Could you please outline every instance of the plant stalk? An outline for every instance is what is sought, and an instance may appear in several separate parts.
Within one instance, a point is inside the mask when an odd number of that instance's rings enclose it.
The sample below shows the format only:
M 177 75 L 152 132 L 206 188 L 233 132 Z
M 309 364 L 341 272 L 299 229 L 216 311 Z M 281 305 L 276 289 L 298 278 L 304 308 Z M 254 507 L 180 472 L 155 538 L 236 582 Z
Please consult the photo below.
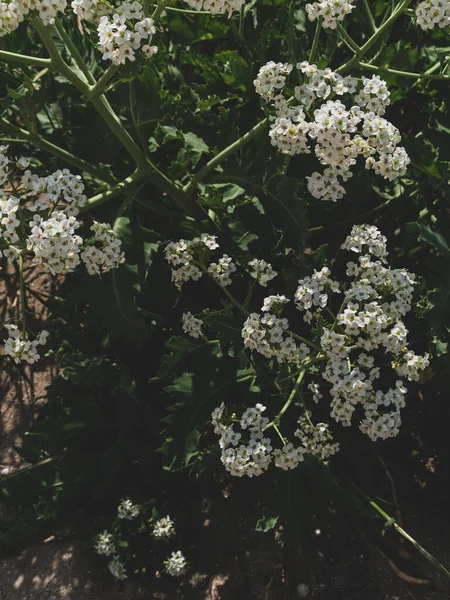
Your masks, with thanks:
M 17 53 L 0 50 L 0 58 L 7 62 L 12 62 L 24 64 L 29 66 L 50 67 L 52 63 L 51 64 L 51 59 L 47 58 L 35 57 Z

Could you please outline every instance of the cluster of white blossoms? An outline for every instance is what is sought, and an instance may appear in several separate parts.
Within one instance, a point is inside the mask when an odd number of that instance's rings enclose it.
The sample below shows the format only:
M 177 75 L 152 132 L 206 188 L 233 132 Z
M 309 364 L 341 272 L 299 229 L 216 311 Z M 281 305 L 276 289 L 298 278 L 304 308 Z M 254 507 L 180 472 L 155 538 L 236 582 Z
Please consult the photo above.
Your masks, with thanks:
M 188 311 L 182 315 L 182 327 L 183 331 L 192 337 L 198 339 L 203 333 L 200 328 L 205 324 L 202 320 L 195 317 L 191 312 Z
M 127 578 L 126 570 L 124 564 L 116 554 L 108 564 L 108 568 L 111 573 L 115 578 L 119 580 L 123 580 Z
M 139 505 L 135 504 L 129 499 L 123 499 L 120 503 L 118 507 L 117 515 L 119 519 L 132 520 L 138 517 L 141 511 L 141 507 Z
M 322 24 L 323 28 L 336 29 L 338 21 L 342 21 L 346 15 L 350 14 L 355 7 L 354 2 L 356 0 L 320 0 L 311 4 L 307 4 L 305 8 L 310 21 L 314 21 L 318 19 L 322 19 Z
M 245 347 L 255 351 L 267 358 L 275 357 L 279 363 L 284 362 L 298 364 L 311 352 L 306 344 L 302 343 L 297 345 L 291 334 L 288 330 L 289 324 L 287 318 L 280 318 L 277 315 L 269 312 L 263 316 L 257 313 L 251 313 L 243 324 L 242 335 Z
M 53 212 L 49 218 L 45 219 L 39 215 L 34 215 L 31 225 L 31 233 L 28 237 L 26 243 L 26 249 L 34 254 L 33 262 L 42 265 L 44 269 L 53 275 L 72 271 L 80 262 L 80 247 L 83 242 L 82 238 L 74 233 L 80 224 L 74 216 L 69 217 L 62 212 Z
M 310 143 L 314 141 L 314 151 L 318 160 L 325 168 L 323 173 L 315 172 L 308 178 L 308 189 L 315 198 L 334 202 L 346 195 L 342 184 L 352 176 L 352 169 L 360 155 L 365 161 L 365 167 L 390 181 L 404 175 L 410 160 L 404 148 L 397 145 L 402 140 L 398 129 L 382 116 L 390 102 L 390 95 L 385 82 L 378 76 L 355 78 L 350 76 L 344 77 L 328 68 L 322 69 L 306 61 L 297 64 L 297 69 L 302 73 L 304 81 L 294 89 L 294 95 L 300 104 L 295 106 L 289 105 L 282 92 L 286 84 L 286 76 L 292 71 L 292 64 L 270 62 L 261 68 L 254 82 L 256 91 L 275 108 L 275 116 L 270 128 L 269 135 L 271 142 L 280 152 L 291 156 L 311 153 Z M 305 114 L 318 99 L 322 103 L 313 113 L 313 120 Z M 346 95 L 350 97 L 351 105 L 347 106 L 339 99 Z
M 184 0 L 188 5 L 196 10 L 203 10 L 208 11 L 212 14 L 226 14 L 230 17 L 233 12 L 239 11 L 244 4 L 245 0 Z
M 174 522 L 168 514 L 167 516 L 160 519 L 156 521 L 153 527 L 152 536 L 156 539 L 160 539 L 167 540 L 175 535 L 175 529 Z
M 102 556 L 110 556 L 112 558 L 108 564 L 108 569 L 116 579 L 122 580 L 127 578 L 125 563 L 121 560 L 120 551 L 125 545 L 128 546 L 128 542 L 125 543 L 116 521 L 113 534 L 105 530 L 94 539 L 94 546 L 96 553 Z M 149 521 L 141 520 L 138 524 L 141 532 L 144 526 L 143 522 L 152 526 L 151 535 L 155 540 L 162 541 L 167 541 L 175 536 L 175 524 L 169 515 L 153 522 L 153 518 Z M 187 565 L 187 561 L 180 550 L 172 553 L 164 562 L 167 573 L 172 576 L 179 576 L 185 573 Z M 123 499 L 118 506 L 118 519 L 123 520 L 135 520 L 141 515 L 142 511 L 140 506 L 132 503 L 131 499 Z
M 391 364 L 397 376 L 401 376 L 411 381 L 418 381 L 429 364 L 429 356 L 419 356 L 408 349 L 407 330 L 402 319 L 411 309 L 412 295 L 416 276 L 403 269 L 393 269 L 386 265 L 386 239 L 375 226 L 353 226 L 352 231 L 341 248 L 360 254 L 358 263 L 348 262 L 346 274 L 352 279 L 345 289 L 342 305 L 333 328 L 324 327 L 319 345 L 328 359 L 322 376 L 331 386 L 329 392 L 332 398 L 330 415 L 344 426 L 351 426 L 352 417 L 358 406 L 362 407 L 363 415 L 359 428 L 373 440 L 397 436 L 401 422 L 400 411 L 405 405 L 406 389 L 400 379 L 396 381 L 395 386 L 385 391 L 374 389 L 375 382 L 380 376 L 380 367 L 375 364 L 380 350 L 391 357 Z M 317 310 L 312 316 L 317 317 L 321 316 Z
M 324 423 L 319 423 L 315 425 L 310 421 L 309 416 L 302 415 L 298 420 L 299 429 L 296 430 L 294 434 L 302 443 L 305 452 L 325 460 L 335 454 L 339 449 L 339 443 L 333 443 L 333 438 L 328 425 Z
M 425 0 L 418 3 L 416 10 L 417 24 L 424 30 L 432 29 L 437 26 L 443 28 L 450 25 L 450 0 Z
M 323 460 L 328 458 L 338 450 L 338 444 L 333 444 L 331 434 L 327 426 L 320 422 L 317 426 L 312 425 L 309 415 L 300 417 L 298 421 L 299 429 L 293 434 L 300 439 L 301 445 L 296 446 L 291 442 L 286 443 L 280 448 L 273 448 L 271 439 L 267 435 L 267 431 L 271 426 L 268 418 L 263 416 L 266 407 L 259 403 L 255 407 L 247 408 L 238 423 L 241 432 L 236 431 L 235 414 L 232 419 L 227 419 L 224 404 L 214 410 L 211 417 L 215 432 L 219 437 L 219 445 L 221 449 L 221 460 L 225 468 L 231 475 L 239 477 L 246 476 L 250 477 L 259 476 L 265 472 L 273 462 L 275 467 L 285 470 L 295 469 L 302 460 L 307 453 Z
M 137 50 L 147 57 L 151 57 L 158 52 L 157 46 L 150 45 L 152 37 L 156 32 L 153 19 L 145 17 L 141 3 L 137 1 L 130 2 L 126 1 L 114 6 L 98 0 L 72 0 L 71 5 L 73 12 L 79 18 L 97 22 L 99 46 L 103 54 L 103 60 L 109 60 L 115 65 L 125 64 L 126 61 L 135 61 Z M 0 2 L 0 37 L 12 32 L 23 22 L 30 11 L 35 10 L 38 16 L 46 26 L 54 25 L 58 13 L 64 13 L 68 4 L 67 0 L 13 0 L 8 3 Z
M 230 275 L 236 271 L 236 267 L 232 260 L 226 253 L 223 257 L 218 260 L 218 263 L 211 263 L 208 268 L 208 272 L 217 280 L 222 287 L 225 287 L 231 284 L 231 280 Z
M 249 267 L 253 270 L 250 273 L 252 277 L 256 279 L 259 284 L 263 287 L 267 287 L 268 282 L 275 278 L 277 276 L 277 272 L 273 268 L 271 264 L 262 259 L 257 259 L 255 258 L 248 262 Z
M 165 569 L 168 575 L 175 577 L 181 576 L 186 573 L 187 565 L 187 561 L 186 559 L 180 550 L 172 552 L 170 556 L 164 561 Z
M 289 330 L 289 322 L 281 315 L 289 299 L 285 295 L 273 294 L 263 299 L 262 314 L 251 313 L 244 322 L 242 332 L 245 347 L 279 363 L 292 363 L 301 367 L 299 378 L 308 372 L 310 363 L 316 365 L 314 373 L 320 373 L 326 383 L 320 387 L 316 380 L 310 382 L 304 397 L 311 397 L 314 404 L 323 403 L 324 398 L 330 398 L 330 417 L 343 426 L 350 426 L 355 419 L 360 430 L 374 441 L 393 437 L 398 434 L 407 391 L 401 377 L 409 381 L 420 381 L 430 363 L 428 355 L 418 355 L 409 347 L 404 317 L 411 310 L 415 276 L 405 269 L 390 267 L 387 263 L 386 239 L 374 225 L 355 225 L 342 245 L 342 249 L 359 255 L 357 262 L 346 262 L 347 281 L 334 281 L 327 266 L 300 280 L 294 296 L 295 306 L 310 326 L 314 339 L 309 340 Z M 294 435 L 301 441 L 300 446 L 287 441 L 278 430 L 283 411 L 270 422 L 264 415 L 266 407 L 261 404 L 246 409 L 240 420 L 235 414 L 227 415 L 223 404 L 212 412 L 212 423 L 219 440 L 222 464 L 234 476 L 260 476 L 272 463 L 285 470 L 294 468 L 309 454 L 326 461 L 339 450 L 339 444 L 334 442 L 328 424 L 321 422 L 314 425 L 306 405 Z M 267 433 L 273 426 L 283 441 L 283 447 L 275 449 Z M 390 389 L 378 389 L 376 383 L 387 366 L 385 379 L 393 381 Z M 338 295 L 336 305 L 340 307 L 335 316 L 329 302 Z
M 88 273 L 92 275 L 107 272 L 124 262 L 124 255 L 120 248 L 121 243 L 108 224 L 95 222 L 91 229 L 95 233 L 95 237 L 82 252 L 83 238 L 76 233 L 81 225 L 75 215 L 86 205 L 87 199 L 81 177 L 73 174 L 67 169 L 59 170 L 45 177 L 34 174 L 27 169 L 30 162 L 29 158 L 22 157 L 10 160 L 7 155 L 8 146 L 0 146 L 0 185 L 7 183 L 0 190 L 0 257 L 4 256 L 11 261 L 17 260 L 19 256 L 26 259 L 28 254 L 34 264 L 39 264 L 52 275 L 63 274 L 73 271 L 82 260 L 86 265 Z M 32 342 L 16 328 L 10 330 L 10 336 L 5 345 L 5 352 L 17 361 L 35 362 L 39 357 L 35 346 L 44 343 L 42 335 Z M 17 171 L 25 171 L 21 175 Z
M 95 233 L 94 242 L 101 246 L 90 245 L 85 248 L 81 254 L 81 258 L 85 264 L 87 270 L 90 275 L 94 275 L 108 272 L 112 269 L 118 268 L 120 264 L 125 263 L 125 256 L 121 249 L 121 242 L 111 228 L 109 224 L 94 221 L 90 229 Z
M 44 195 L 46 202 L 43 202 L 40 198 L 32 204 L 27 206 L 28 210 L 35 212 L 39 212 L 47 209 L 51 207 L 54 210 L 59 207 L 64 206 L 64 212 L 69 216 L 73 216 L 78 214 L 80 209 L 86 205 L 87 197 L 84 193 L 85 186 L 82 181 L 81 176 L 72 174 L 68 168 L 57 171 L 45 177 L 38 176 L 37 174 L 33 174 L 30 170 L 26 170 L 22 178 L 22 183 L 25 188 L 37 196 Z
M 67 6 L 67 0 L 36 0 L 32 1 L 28 0 L 13 0 L 10 2 L 0 2 L 0 37 L 15 31 L 24 20 L 31 10 L 36 10 L 37 14 L 45 25 L 53 25 L 56 17 L 59 12 L 64 12 Z
M 116 549 L 115 547 L 113 535 L 106 530 L 104 532 L 98 535 L 95 541 L 95 548 L 96 552 L 100 555 L 107 556 L 114 554 Z
M 123 2 L 112 16 L 105 15 L 100 18 L 98 29 L 99 46 L 103 53 L 102 60 L 109 60 L 115 65 L 125 64 L 126 61 L 136 61 L 136 51 L 140 50 L 146 57 L 150 57 L 157 53 L 158 47 L 148 45 L 156 30 L 153 19 L 144 16 L 141 4 L 136 1 L 132 3 Z
M 217 236 L 204 233 L 190 241 L 182 239 L 177 242 L 170 242 L 167 246 L 165 252 L 167 262 L 172 266 L 172 280 L 180 289 L 183 283 L 191 279 L 197 281 L 204 274 L 198 265 L 207 257 L 205 255 L 206 251 L 217 249 L 219 246 L 216 241 Z M 218 280 L 219 283 L 223 288 L 231 283 L 230 274 L 236 271 L 236 267 L 231 258 L 225 255 L 215 263 L 211 263 L 206 269 L 211 276 Z
M 5 340 L 4 353 L 12 358 L 17 364 L 23 361 L 33 365 L 40 357 L 37 347 L 46 344 L 49 332 L 45 330 L 41 331 L 39 335 L 33 341 L 29 340 L 27 333 L 22 331 L 14 324 L 6 324 L 3 326 L 7 329 L 9 337 Z

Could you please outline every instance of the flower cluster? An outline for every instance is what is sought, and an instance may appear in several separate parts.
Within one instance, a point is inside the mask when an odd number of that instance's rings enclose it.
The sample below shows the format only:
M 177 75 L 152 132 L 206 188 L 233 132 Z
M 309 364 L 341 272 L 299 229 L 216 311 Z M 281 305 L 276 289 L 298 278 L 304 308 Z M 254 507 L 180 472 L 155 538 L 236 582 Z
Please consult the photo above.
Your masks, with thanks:
M 173 521 L 168 514 L 167 516 L 157 520 L 153 527 L 152 536 L 157 539 L 162 539 L 166 540 L 169 539 L 175 535 L 175 527 Z
M 32 364 L 39 360 L 40 356 L 37 349 L 38 346 L 46 344 L 49 332 L 45 330 L 41 331 L 34 341 L 30 341 L 26 332 L 20 331 L 16 325 L 12 324 L 7 324 L 4 326 L 7 330 L 9 335 L 5 342 L 4 349 L 5 354 L 11 357 L 17 364 L 23 361 Z
M 266 407 L 261 404 L 246 409 L 240 419 L 235 414 L 227 415 L 224 404 L 214 410 L 211 419 L 221 450 L 221 460 L 227 471 L 236 476 L 259 476 L 272 465 L 285 470 L 294 468 L 309 454 L 326 461 L 339 450 L 339 444 L 334 442 L 328 423 L 313 424 L 310 410 L 305 406 L 294 435 L 301 442 L 296 444 L 284 438 L 280 431 L 280 420 L 297 394 L 304 400 L 309 397 L 315 405 L 330 398 L 330 417 L 343 426 L 350 426 L 356 418 L 360 430 L 374 441 L 393 437 L 398 434 L 407 391 L 402 379 L 419 382 L 430 363 L 428 355 L 420 356 L 408 347 L 407 330 L 402 318 L 411 310 L 415 276 L 405 269 L 390 267 L 387 263 L 387 240 L 375 226 L 356 224 L 342 245 L 342 249 L 358 255 L 357 262 L 346 262 L 347 281 L 334 281 L 327 266 L 300 280 L 294 297 L 296 309 L 305 315 L 305 320 L 310 326 L 313 339 L 309 340 L 289 330 L 288 320 L 280 314 L 290 299 L 283 295 L 271 295 L 264 299 L 262 314 L 251 313 L 244 322 L 242 333 L 245 347 L 270 359 L 276 358 L 278 362 L 293 363 L 300 367 L 297 383 L 286 404 L 271 422 L 264 414 Z M 309 381 L 305 394 L 300 387 L 311 365 L 315 365 L 314 373 L 319 373 L 326 383 L 321 389 L 316 381 Z M 273 427 L 284 444 L 276 449 L 267 433 Z M 380 389 L 377 382 L 386 366 L 387 371 L 383 378 L 392 382 L 388 389 Z M 338 302 L 333 304 L 334 294 L 339 294 Z M 336 314 L 331 310 L 335 305 L 340 307 Z M 296 339 L 307 342 L 296 345 Z
M 267 287 L 268 282 L 275 278 L 277 276 L 277 272 L 273 268 L 271 264 L 262 259 L 257 259 L 255 258 L 248 262 L 248 266 L 252 268 L 251 276 L 256 279 L 259 284 L 263 287 Z
M 65 213 L 69 216 L 73 216 L 79 214 L 79 209 L 86 205 L 87 198 L 83 191 L 85 187 L 82 181 L 81 176 L 72 174 L 68 168 L 57 171 L 45 177 L 32 174 L 30 170 L 26 170 L 22 179 L 22 183 L 25 188 L 37 196 L 43 195 L 47 203 L 42 202 L 40 198 L 35 202 L 26 207 L 33 212 L 40 211 L 51 207 L 54 210 L 63 203 Z
M 206 250 L 213 250 L 219 247 L 216 241 L 216 236 L 205 234 L 190 241 L 182 239 L 177 242 L 170 242 L 167 246 L 165 252 L 167 262 L 172 266 L 172 280 L 180 289 L 183 283 L 191 279 L 197 281 L 203 274 L 196 262 L 203 259 Z M 223 287 L 231 282 L 229 275 L 237 269 L 226 254 L 216 263 L 211 263 L 209 271 L 213 277 L 217 278 Z
M 80 225 L 74 216 L 69 217 L 61 212 L 53 212 L 50 218 L 45 220 L 39 215 L 34 216 L 32 223 L 31 233 L 27 239 L 27 250 L 34 254 L 33 262 L 40 264 L 44 267 L 44 269 L 54 275 L 71 271 L 80 263 L 80 247 L 83 242 L 82 238 L 74 233 Z
M 112 555 L 115 551 L 115 547 L 113 535 L 105 530 L 103 533 L 98 535 L 95 541 L 95 548 L 96 552 L 100 555 L 107 556 Z
M 308 416 L 304 415 L 298 419 L 299 428 L 295 431 L 294 435 L 301 440 L 303 446 L 304 452 L 311 454 L 325 460 L 336 453 L 339 449 L 339 443 L 333 443 L 333 438 L 328 425 L 324 423 L 320 423 L 313 425 Z
M 321 0 L 311 4 L 307 4 L 305 8 L 310 21 L 314 21 L 318 19 L 322 19 L 322 24 L 323 28 L 336 29 L 338 21 L 342 21 L 346 15 L 350 14 L 355 7 L 354 2 L 356 0 Z
M 208 11 L 212 14 L 225 14 L 227 13 L 230 18 L 233 12 L 239 11 L 244 4 L 244 0 L 184 0 L 188 5 L 196 10 L 203 10 Z
M 0 189 L 0 240 L 6 242 L 7 248 L 2 252 L 0 249 L 0 256 L 3 255 L 12 260 L 17 256 L 17 251 L 10 247 L 18 241 L 19 237 L 16 231 L 20 224 L 17 214 L 20 206 L 20 199 L 19 199 L 12 195 L 7 195 L 4 191 Z
M 223 257 L 218 260 L 218 263 L 211 263 L 208 268 L 208 272 L 216 279 L 223 288 L 231 284 L 231 280 L 230 275 L 236 271 L 236 267 L 232 260 L 226 253 Z
M 122 580 L 127 578 L 126 566 L 130 556 L 129 552 L 124 553 L 122 549 L 130 547 L 132 539 L 128 537 L 133 531 L 142 533 L 146 531 L 156 540 L 166 542 L 175 536 L 175 524 L 169 515 L 159 519 L 152 518 L 148 519 L 145 514 L 145 504 L 141 506 L 133 503 L 130 499 L 124 499 L 119 504 L 116 518 L 112 527 L 112 533 L 106 529 L 94 539 L 94 547 L 97 555 L 112 557 L 107 565 L 109 570 L 116 579 Z M 164 562 L 168 574 L 172 576 L 179 576 L 185 573 L 187 566 L 187 561 L 180 551 L 173 552 Z M 132 524 L 122 525 L 123 520 L 136 521 Z
M 100 243 L 100 248 L 94 245 L 90 245 L 85 248 L 81 254 L 81 257 L 86 266 L 88 273 L 92 275 L 109 272 L 112 269 L 116 268 L 125 261 L 125 256 L 121 249 L 121 242 L 111 228 L 109 224 L 105 223 L 99 223 L 95 221 L 90 229 L 95 233 L 94 243 Z
M 416 10 L 417 24 L 424 30 L 432 29 L 436 26 L 443 28 L 450 25 L 450 0 L 425 0 L 418 3 Z
M 244 346 L 259 353 L 267 358 L 275 357 L 279 363 L 284 362 L 298 364 L 309 354 L 310 350 L 304 343 L 297 345 L 292 336 L 288 330 L 289 324 L 287 318 L 281 318 L 274 314 L 268 313 L 261 317 L 258 313 L 251 313 L 245 322 L 242 331 L 242 337 L 244 341 Z
M 121 519 L 132 520 L 138 517 L 142 508 L 139 505 L 135 504 L 134 505 L 130 499 L 123 499 L 118 507 L 118 518 Z
M 215 433 L 219 436 L 219 444 L 222 451 L 221 460 L 227 471 L 234 476 L 241 477 L 245 476 L 252 477 L 262 475 L 269 467 L 273 463 L 275 467 L 285 470 L 295 469 L 304 459 L 305 454 L 310 454 L 323 460 L 328 458 L 338 450 L 338 444 L 333 444 L 331 434 L 327 426 L 320 422 L 316 427 L 312 425 L 309 416 L 300 417 L 298 421 L 299 428 L 294 435 L 301 440 L 301 445 L 296 446 L 291 442 L 286 443 L 280 448 L 273 448 L 271 440 L 266 433 L 273 423 L 269 423 L 269 418 L 262 416 L 267 407 L 260 404 L 245 410 L 238 424 L 242 433 L 235 430 L 236 426 L 233 421 L 227 422 L 224 403 L 213 411 L 211 418 Z
M 0 37 L 8 34 L 16 30 L 25 19 L 31 9 L 35 9 L 39 17 L 45 25 L 53 25 L 56 17 L 59 12 L 64 12 L 67 6 L 67 0 L 36 0 L 33 2 L 26 0 L 12 0 L 10 3 L 0 2 Z
M 141 4 L 136 1 L 132 2 L 123 2 L 119 8 L 119 12 L 111 16 L 103 15 L 98 26 L 99 47 L 103 53 L 102 60 L 109 60 L 115 65 L 125 64 L 126 60 L 135 62 L 137 50 L 141 50 L 146 57 L 150 57 L 157 53 L 158 47 L 149 45 L 152 36 L 156 31 L 153 20 L 148 17 L 144 17 Z
M 370 78 L 344 77 L 328 68 L 322 69 L 305 61 L 297 64 L 297 69 L 302 73 L 303 83 L 294 89 L 294 96 L 300 104 L 296 106 L 289 105 L 282 92 L 286 84 L 286 77 L 292 69 L 292 65 L 270 62 L 261 68 L 254 83 L 257 93 L 274 106 L 275 114 L 269 133 L 271 144 L 284 154 L 293 155 L 311 153 L 310 143 L 314 141 L 314 151 L 318 160 L 325 168 L 323 173 L 315 172 L 308 178 L 308 189 L 315 198 L 330 201 L 336 201 L 344 196 L 345 190 L 342 185 L 352 174 L 351 170 L 360 156 L 364 158 L 366 168 L 390 181 L 404 175 L 410 160 L 404 148 L 397 145 L 401 139 L 398 129 L 382 116 L 390 102 L 390 95 L 385 82 L 375 75 Z M 313 119 L 308 118 L 306 112 L 319 98 L 322 103 L 313 113 Z M 351 104 L 347 106 L 339 98 L 349 95 Z
M 316 312 L 326 307 L 328 299 L 328 291 L 335 292 L 339 292 L 339 282 L 335 281 L 330 278 L 330 271 L 327 267 L 323 267 L 320 271 L 315 271 L 311 277 L 306 277 L 300 280 L 295 295 L 295 302 L 299 310 L 306 310 L 304 320 L 308 322 L 312 320 L 312 314 L 311 309 L 315 309 Z
M 119 580 L 123 580 L 127 578 L 125 566 L 117 554 L 108 564 L 108 568 L 111 573 L 115 578 Z
M 185 574 L 187 567 L 187 561 L 181 551 L 172 552 L 172 553 L 164 562 L 165 568 L 168 575 L 175 577 Z
M 188 334 L 192 337 L 198 339 L 202 334 L 201 327 L 205 324 L 202 320 L 197 318 L 193 316 L 191 312 L 188 311 L 182 315 L 182 327 L 184 332 Z

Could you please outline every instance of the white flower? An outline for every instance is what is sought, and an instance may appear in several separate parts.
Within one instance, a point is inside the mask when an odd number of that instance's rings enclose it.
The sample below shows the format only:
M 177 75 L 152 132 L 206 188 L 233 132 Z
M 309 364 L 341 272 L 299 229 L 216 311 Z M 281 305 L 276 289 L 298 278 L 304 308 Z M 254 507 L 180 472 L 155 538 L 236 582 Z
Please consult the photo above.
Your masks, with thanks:
M 120 560 L 118 556 L 115 556 L 112 561 L 109 561 L 108 568 L 114 577 L 119 580 L 123 580 L 127 578 L 125 567 L 123 563 Z
M 247 263 L 253 269 L 250 274 L 254 277 L 261 286 L 267 287 L 268 282 L 275 278 L 277 276 L 277 272 L 273 270 L 272 265 L 264 260 L 255 258 Z
M 417 24 L 424 30 L 432 29 L 436 26 L 442 28 L 450 25 L 450 4 L 449 0 L 425 0 L 418 3 L 416 10 Z
M 107 556 L 112 555 L 115 551 L 115 547 L 113 539 L 113 535 L 105 530 L 103 533 L 98 535 L 95 543 L 95 547 L 97 554 Z
M 140 512 L 140 506 L 132 503 L 130 499 L 123 499 L 118 507 L 118 517 L 121 519 L 132 520 L 139 516 Z
M 338 21 L 342 21 L 348 13 L 349 15 L 354 8 L 354 0 L 321 0 L 305 6 L 305 7 L 309 20 L 314 21 L 318 19 L 322 19 L 322 26 L 325 28 L 336 29 Z
M 153 528 L 152 535 L 154 538 L 167 540 L 175 535 L 175 530 L 174 523 L 168 514 L 167 516 L 160 519 L 155 523 Z
M 105 223 L 99 223 L 95 221 L 91 227 L 91 231 L 95 232 L 95 241 L 100 247 L 94 245 L 86 247 L 81 254 L 81 258 L 85 264 L 89 275 L 104 273 L 116 268 L 125 261 L 125 256 L 121 249 L 121 242 L 116 235 L 109 224 Z
M 182 327 L 184 332 L 197 339 L 203 334 L 200 328 L 205 324 L 202 320 L 197 318 L 191 314 L 192 313 L 188 311 L 182 315 Z
M 18 364 L 23 361 L 32 364 L 39 360 L 40 356 L 37 349 L 38 346 L 46 344 L 49 332 L 45 330 L 41 331 L 34 341 L 30 341 L 26 332 L 20 331 L 16 325 L 10 324 L 3 326 L 7 329 L 9 336 L 5 343 L 4 350 L 5 354 L 9 356 Z
M 236 267 L 232 260 L 228 255 L 224 254 L 222 258 L 219 259 L 218 263 L 211 263 L 208 268 L 208 272 L 216 279 L 217 279 L 221 286 L 225 287 L 231 284 L 231 280 L 230 275 L 236 271 Z
M 186 571 L 187 567 L 187 561 L 180 550 L 172 553 L 164 562 L 165 567 L 167 574 L 171 576 L 176 577 L 183 575 Z

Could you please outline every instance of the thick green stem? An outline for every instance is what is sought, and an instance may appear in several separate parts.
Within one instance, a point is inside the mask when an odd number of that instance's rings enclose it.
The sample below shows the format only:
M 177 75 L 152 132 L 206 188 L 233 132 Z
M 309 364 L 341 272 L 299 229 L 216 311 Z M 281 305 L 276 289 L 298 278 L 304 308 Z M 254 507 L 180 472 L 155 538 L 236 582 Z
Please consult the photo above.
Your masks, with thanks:
M 69 51 L 73 60 L 79 69 L 85 77 L 88 84 L 93 85 L 97 82 L 96 81 L 93 75 L 83 59 L 77 48 L 63 26 L 57 18 L 55 22 L 55 27 L 61 39 Z
M 182 190 L 189 196 L 194 192 L 197 184 L 205 179 L 210 172 L 227 158 L 238 150 L 243 147 L 259 134 L 262 130 L 266 128 L 268 124 L 268 119 L 266 118 L 261 121 L 249 131 L 218 154 L 205 165 Z
M 151 16 L 151 18 L 155 21 L 157 20 L 168 4 L 169 4 L 170 0 L 160 0 L 156 8 Z
M 306 373 L 306 364 L 304 363 L 301 367 L 300 372 L 292 390 L 286 402 L 280 411 L 277 415 L 265 428 L 265 430 L 269 428 L 277 426 L 280 421 L 282 417 L 288 409 L 294 400 L 301 385 L 303 380 Z
M 443 80 L 450 80 L 450 75 L 445 75 L 421 73 L 408 72 L 370 64 L 362 62 L 359 62 L 359 66 L 364 69 L 369 70 L 376 72 L 387 73 L 402 77 L 420 79 Z
M 368 3 L 368 0 L 362 0 L 362 6 L 366 14 L 371 30 L 373 34 L 377 32 L 377 27 L 375 23 L 373 15 Z
M 125 192 L 131 188 L 137 183 L 144 180 L 148 176 L 148 172 L 143 169 L 137 169 L 134 173 L 113 187 L 88 199 L 86 205 L 82 208 L 80 212 L 84 212 L 98 206 L 119 195 Z
M 337 29 L 342 38 L 346 41 L 348 45 L 353 51 L 358 52 L 360 51 L 360 47 L 357 44 L 351 37 L 340 23 L 338 21 L 337 25 Z
M 72 154 L 38 135 L 34 135 L 23 129 L 8 122 L 4 117 L 0 117 L 0 130 L 3 128 L 16 134 L 19 142 L 30 143 L 53 155 L 62 159 L 66 162 L 91 175 L 104 181 L 109 184 L 113 184 L 117 182 L 115 178 L 94 165 Z
M 2 59 L 6 62 L 12 62 L 24 64 L 29 66 L 50 67 L 51 65 L 51 59 L 47 58 L 35 57 L 6 51 L 0 50 L 0 59 Z
M 90 92 L 90 99 L 96 98 L 98 96 L 104 93 L 109 82 L 117 71 L 119 67 L 115 65 L 110 65 L 97 82 L 91 87 Z
M 50 56 L 52 66 L 58 70 L 60 74 L 64 76 L 67 80 L 80 90 L 84 95 L 88 96 L 90 89 L 89 84 L 78 76 L 69 66 L 60 55 L 51 35 L 51 31 L 39 18 L 35 18 L 33 22 Z
M 119 118 L 112 108 L 109 102 L 104 95 L 100 95 L 99 97 L 90 99 L 92 104 L 111 130 L 116 136 L 133 159 L 138 167 L 144 167 L 147 163 L 147 159 L 137 144 L 124 127 Z
M 22 327 L 22 333 L 25 337 L 26 331 L 26 303 L 25 290 L 23 270 L 23 257 L 21 252 L 19 255 L 19 259 L 18 263 L 19 267 L 19 274 L 20 296 L 20 304 Z
M 133 159 L 138 169 L 143 169 L 147 171 L 149 180 L 160 189 L 171 197 L 179 209 L 193 216 L 198 214 L 196 205 L 190 202 L 188 196 L 179 188 L 170 181 L 144 154 L 124 126 L 106 98 L 102 93 L 97 97 L 91 97 L 92 91 L 96 89 L 96 84 L 92 86 L 85 83 L 72 71 L 61 57 L 46 27 L 37 19 L 35 23 L 38 30 L 50 55 L 53 64 L 57 70 L 76 86 L 83 95 L 88 98 L 94 107 Z M 164 2 L 157 8 L 163 9 Z
M 385 519 L 388 524 L 393 526 L 397 532 L 410 542 L 426 559 L 443 573 L 450 579 L 450 572 L 435 558 L 413 538 L 391 517 L 380 507 L 375 503 L 375 502 L 371 500 L 369 502 L 372 507 Z
M 336 70 L 340 74 L 346 73 L 359 63 L 360 59 L 367 54 L 370 49 L 376 42 L 380 38 L 390 29 L 408 6 L 412 0 L 404 0 L 380 28 L 374 33 L 352 58 Z
M 312 46 L 310 52 L 308 61 L 310 62 L 308 63 L 313 63 L 316 57 L 319 42 L 320 34 L 322 27 L 322 20 L 320 17 L 317 22 L 314 36 Z

